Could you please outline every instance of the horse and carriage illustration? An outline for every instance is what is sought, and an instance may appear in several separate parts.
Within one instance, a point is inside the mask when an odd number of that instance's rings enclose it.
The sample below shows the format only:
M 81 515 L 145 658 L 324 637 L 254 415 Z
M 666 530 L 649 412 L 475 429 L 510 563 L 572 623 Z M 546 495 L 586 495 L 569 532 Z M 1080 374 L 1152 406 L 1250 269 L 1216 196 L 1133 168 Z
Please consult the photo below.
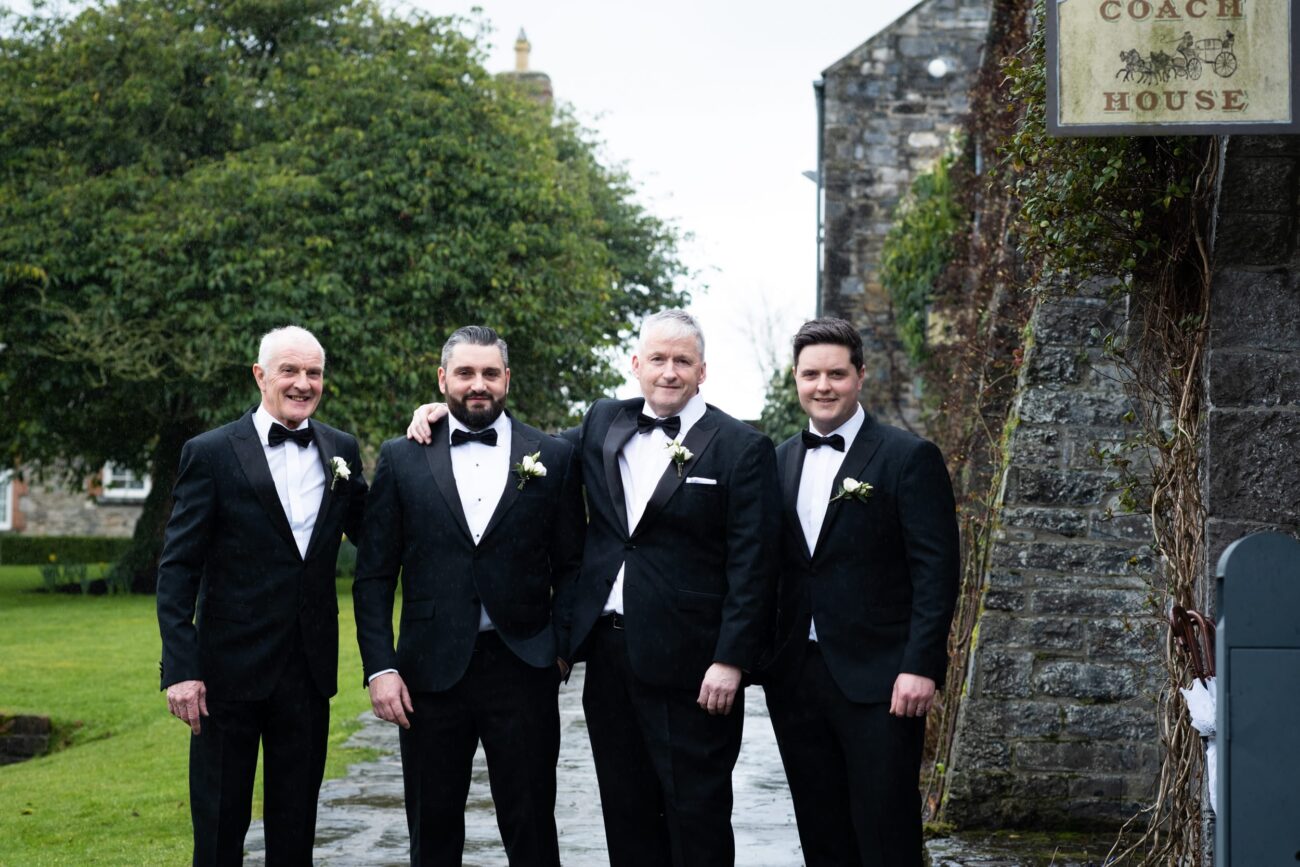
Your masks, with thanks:
M 1204 66 L 1209 66 L 1219 77 L 1228 78 L 1239 68 L 1237 58 L 1233 50 L 1236 35 L 1227 30 L 1223 38 L 1209 38 L 1196 41 L 1190 32 L 1185 32 L 1177 44 L 1173 54 L 1158 49 L 1145 58 L 1135 49 L 1120 52 L 1120 59 L 1126 64 L 1117 71 L 1116 77 L 1123 76 L 1124 81 L 1135 81 L 1140 84 L 1159 84 L 1175 79 L 1200 80 Z

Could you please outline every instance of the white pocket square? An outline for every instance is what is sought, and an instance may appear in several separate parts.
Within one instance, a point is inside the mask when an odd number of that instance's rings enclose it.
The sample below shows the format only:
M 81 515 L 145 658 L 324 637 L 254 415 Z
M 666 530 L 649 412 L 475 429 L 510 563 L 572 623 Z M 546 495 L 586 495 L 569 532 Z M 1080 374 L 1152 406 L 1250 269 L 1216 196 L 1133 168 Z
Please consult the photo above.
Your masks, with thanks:
M 716 479 L 692 476 L 685 479 L 686 484 L 718 485 L 718 483 Z

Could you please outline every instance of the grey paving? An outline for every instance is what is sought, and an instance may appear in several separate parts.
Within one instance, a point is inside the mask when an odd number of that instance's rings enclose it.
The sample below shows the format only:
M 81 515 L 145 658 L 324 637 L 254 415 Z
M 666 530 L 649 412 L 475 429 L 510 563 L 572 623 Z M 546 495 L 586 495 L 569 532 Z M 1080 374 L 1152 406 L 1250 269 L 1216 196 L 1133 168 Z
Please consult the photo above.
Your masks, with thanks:
M 364 712 L 361 726 L 346 745 L 372 748 L 385 753 L 379 759 L 353 765 L 345 777 L 326 781 L 321 790 L 314 861 L 324 867 L 405 867 L 409 859 L 396 728 Z M 791 803 L 761 689 L 749 689 L 746 696 L 744 741 L 733 779 L 735 802 L 733 815 L 738 867 L 796 867 L 803 863 Z M 560 692 L 561 734 L 556 813 L 562 862 L 568 867 L 595 867 L 608 864 L 595 774 L 581 704 L 583 669 L 580 665 Z M 465 867 L 507 867 L 497 828 L 482 749 L 475 758 L 472 782 L 466 810 Z M 951 838 L 929 842 L 930 858 L 933 867 L 1036 867 L 1050 862 L 1033 856 L 1017 856 L 1015 841 Z M 246 865 L 265 865 L 262 823 L 255 821 L 246 839 Z M 1061 859 L 1050 861 L 1056 867 L 1089 867 L 1094 861 Z
M 387 754 L 377 760 L 353 765 L 345 777 L 326 781 L 321 790 L 315 856 L 316 864 L 331 867 L 383 867 L 409 864 L 407 832 L 403 807 L 401 768 L 395 727 L 363 713 L 363 724 L 346 745 L 379 749 Z M 733 779 L 736 799 L 733 824 L 737 840 L 738 864 L 747 867 L 788 867 L 801 863 L 793 810 L 760 688 L 747 690 L 744 741 Z M 557 775 L 557 821 L 562 862 L 569 867 L 591 867 L 608 864 L 596 779 L 580 700 L 584 668 L 580 665 L 560 692 L 561 746 Z M 504 867 L 508 864 L 501 844 L 489 790 L 485 758 L 481 748 L 476 756 L 466 815 L 465 867 Z M 264 839 L 260 821 L 253 823 L 246 841 L 246 865 L 264 865 Z

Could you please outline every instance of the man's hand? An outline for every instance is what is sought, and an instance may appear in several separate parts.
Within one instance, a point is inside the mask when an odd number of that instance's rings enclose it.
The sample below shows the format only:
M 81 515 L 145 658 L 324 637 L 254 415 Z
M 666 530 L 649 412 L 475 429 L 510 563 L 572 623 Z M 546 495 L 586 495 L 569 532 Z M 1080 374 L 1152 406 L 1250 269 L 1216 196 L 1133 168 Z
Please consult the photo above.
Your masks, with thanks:
M 900 672 L 895 682 L 891 699 L 890 714 L 900 717 L 924 717 L 932 706 L 936 687 L 935 681 L 926 677 Z
M 201 734 L 201 718 L 209 715 L 206 703 L 206 687 L 202 680 L 188 680 L 173 684 L 166 689 L 169 711 L 175 716 L 189 725 L 194 735 Z
M 721 663 L 713 663 L 706 672 L 702 682 L 697 704 L 711 715 L 725 715 L 731 712 L 741 680 L 742 671 L 737 667 Z
M 415 410 L 410 424 L 406 432 L 406 437 L 425 445 L 432 443 L 431 426 L 447 414 L 448 410 L 447 405 L 443 403 L 423 404 Z
M 556 663 L 560 673 L 561 679 L 567 678 L 571 670 L 571 666 L 561 657 L 557 657 Z
M 368 684 L 374 714 L 379 718 L 396 724 L 406 729 L 410 729 L 410 722 L 405 714 L 414 711 L 409 693 L 401 676 L 394 671 L 373 677 Z

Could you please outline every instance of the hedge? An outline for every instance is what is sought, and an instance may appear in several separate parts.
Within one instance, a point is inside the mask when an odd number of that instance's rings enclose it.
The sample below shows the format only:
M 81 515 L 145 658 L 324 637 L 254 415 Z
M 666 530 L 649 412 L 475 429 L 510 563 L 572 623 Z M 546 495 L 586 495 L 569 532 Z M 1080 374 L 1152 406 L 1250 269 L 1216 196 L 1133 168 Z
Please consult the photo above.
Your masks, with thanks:
M 124 553 L 131 543 L 131 538 L 86 537 L 80 536 L 33 536 L 4 534 L 0 536 L 0 565 L 42 565 L 50 563 L 52 553 L 60 564 L 112 563 Z

